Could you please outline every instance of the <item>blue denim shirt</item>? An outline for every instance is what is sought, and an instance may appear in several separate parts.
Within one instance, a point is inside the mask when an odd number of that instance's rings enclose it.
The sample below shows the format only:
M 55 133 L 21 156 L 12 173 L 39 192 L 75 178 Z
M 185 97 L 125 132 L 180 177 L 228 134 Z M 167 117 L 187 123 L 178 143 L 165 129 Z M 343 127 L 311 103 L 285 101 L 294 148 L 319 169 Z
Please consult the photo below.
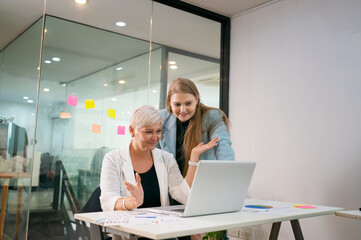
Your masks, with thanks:
M 232 143 L 230 139 L 230 135 L 224 122 L 222 118 L 222 114 L 217 110 L 210 110 L 202 116 L 202 137 L 201 141 L 205 143 L 205 144 L 216 137 L 219 137 L 220 139 L 217 145 L 211 149 L 205 152 L 200 156 L 200 160 L 234 160 L 235 156 L 234 151 L 231 146 Z M 170 116 L 166 108 L 160 111 L 163 120 L 162 131 L 162 138 L 159 142 L 157 147 L 165 151 L 172 153 L 175 158 L 176 155 L 176 131 L 177 127 L 176 120 L 176 116 L 172 114 Z

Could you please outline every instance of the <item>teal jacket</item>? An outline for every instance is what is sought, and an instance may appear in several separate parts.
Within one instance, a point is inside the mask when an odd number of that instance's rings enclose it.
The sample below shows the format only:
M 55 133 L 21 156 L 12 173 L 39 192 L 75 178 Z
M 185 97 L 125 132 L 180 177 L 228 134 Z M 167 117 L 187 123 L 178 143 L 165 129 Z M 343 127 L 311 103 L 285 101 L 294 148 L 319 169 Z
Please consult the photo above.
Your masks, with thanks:
M 211 149 L 205 152 L 200 156 L 200 160 L 234 160 L 235 156 L 234 151 L 231 146 L 230 134 L 228 133 L 227 128 L 222 118 L 222 114 L 217 110 L 211 110 L 202 116 L 202 142 L 207 143 L 212 139 L 218 136 L 220 139 L 217 145 Z M 160 111 L 163 120 L 162 131 L 162 138 L 159 142 L 157 147 L 165 151 L 172 153 L 175 158 L 176 156 L 176 131 L 177 127 L 176 120 L 176 116 L 172 114 L 170 116 L 166 108 Z

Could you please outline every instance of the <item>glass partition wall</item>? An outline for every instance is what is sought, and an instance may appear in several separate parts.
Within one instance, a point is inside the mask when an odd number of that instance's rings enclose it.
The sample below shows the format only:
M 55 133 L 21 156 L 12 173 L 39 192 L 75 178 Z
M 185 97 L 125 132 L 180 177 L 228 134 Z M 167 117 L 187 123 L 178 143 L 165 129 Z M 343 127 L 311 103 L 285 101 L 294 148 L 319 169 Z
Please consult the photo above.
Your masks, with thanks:
M 31 188 L 37 185 L 38 173 L 32 171 L 33 164 L 40 162 L 40 156 L 33 152 L 34 146 L 36 115 L 37 86 L 39 69 L 38 67 L 41 47 L 42 18 L 30 26 L 29 28 L 9 44 L 1 49 L 0 56 L 0 148 L 1 152 L 0 159 L 0 180 L 1 202 L 0 239 L 24 239 L 26 236 L 26 229 L 28 225 L 28 218 Z M 35 13 L 43 14 L 41 6 L 38 10 L 33 9 Z M 9 37 L 0 32 L 1 37 Z
M 210 106 L 220 107 L 222 75 L 220 69 L 221 23 L 149 0 L 93 1 L 81 6 L 72 1 L 65 1 L 46 0 L 45 19 L 39 19 L 19 37 L 0 52 L 1 73 L 0 77 L 0 118 L 18 125 L 20 134 L 26 145 L 22 172 L 28 172 L 28 179 L 21 179 L 23 185 L 19 229 L 15 236 L 16 210 L 10 205 L 17 203 L 15 196 L 19 196 L 18 185 L 10 185 L 5 221 L 5 232 L 10 238 L 47 239 L 70 239 L 89 239 L 89 229 L 73 219 L 73 214 L 80 210 L 99 183 L 102 160 L 106 153 L 129 142 L 130 136 L 128 131 L 130 115 L 135 108 L 144 104 L 152 105 L 157 109 L 164 108 L 167 89 L 172 80 L 179 77 L 189 78 L 195 82 L 200 91 L 202 102 Z M 42 58 L 39 81 L 37 81 L 40 50 Z M 42 28 L 44 28 L 44 36 L 42 50 L 40 46 Z M 23 59 L 18 58 L 24 54 L 24 47 L 29 51 Z M 2 162 L 13 157 L 4 155 Z M 0 173 L 12 171 L 8 169 L 0 169 Z M 25 221 L 29 213 L 29 222 Z M 21 127 L 26 134 L 21 134 Z M 21 142 L 18 136 L 17 145 Z

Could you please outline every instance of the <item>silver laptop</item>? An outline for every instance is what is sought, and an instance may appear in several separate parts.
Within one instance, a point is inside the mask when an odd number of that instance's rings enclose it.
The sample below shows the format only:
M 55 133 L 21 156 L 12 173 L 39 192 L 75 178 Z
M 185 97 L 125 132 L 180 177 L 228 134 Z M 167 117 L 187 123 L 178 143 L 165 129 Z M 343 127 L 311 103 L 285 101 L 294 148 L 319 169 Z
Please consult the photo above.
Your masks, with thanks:
M 222 161 L 218 160 L 203 160 L 199 162 L 187 203 L 186 205 L 166 206 L 145 209 L 147 211 L 159 213 L 175 215 L 185 217 L 231 212 L 240 211 L 243 205 L 254 170 L 256 163 L 252 162 Z

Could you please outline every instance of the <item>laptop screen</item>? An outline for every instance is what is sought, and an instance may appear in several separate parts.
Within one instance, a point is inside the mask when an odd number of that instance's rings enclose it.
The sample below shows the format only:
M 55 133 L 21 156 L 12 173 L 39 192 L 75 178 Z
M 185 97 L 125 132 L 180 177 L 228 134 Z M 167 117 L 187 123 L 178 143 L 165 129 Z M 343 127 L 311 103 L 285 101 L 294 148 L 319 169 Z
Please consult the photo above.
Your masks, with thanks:
M 192 216 L 238 211 L 242 208 L 256 164 L 255 162 L 224 161 L 218 160 L 202 160 L 199 163 L 184 213 L 184 216 Z

